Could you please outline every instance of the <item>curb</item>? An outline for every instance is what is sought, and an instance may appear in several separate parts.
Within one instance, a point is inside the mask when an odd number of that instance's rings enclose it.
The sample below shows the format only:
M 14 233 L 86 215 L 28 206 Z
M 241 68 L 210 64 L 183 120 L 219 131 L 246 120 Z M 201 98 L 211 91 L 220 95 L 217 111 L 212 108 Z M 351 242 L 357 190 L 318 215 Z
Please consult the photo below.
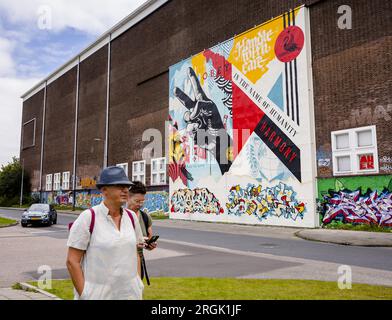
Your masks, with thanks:
M 25 283 L 18 283 L 24 291 L 33 290 L 46 296 L 55 300 L 62 300 L 62 299 L 48 292 L 38 288 L 32 285 Z
M 21 208 L 7 207 L 0 207 L 0 210 L 4 209 L 5 210 L 19 210 L 17 211 L 22 210 L 26 209 L 25 208 Z
M 0 225 L 0 229 L 12 227 L 16 226 L 20 223 L 19 222 L 15 222 L 15 223 L 9 225 L 1 226 Z
M 302 230 L 295 233 L 293 234 L 297 237 L 304 240 L 316 242 L 325 243 L 342 245 L 347 246 L 366 247 L 384 247 L 382 248 L 388 247 L 392 247 L 392 245 L 390 244 L 354 244 L 350 242 L 341 242 L 329 240 L 322 240 L 302 235 L 301 232 L 305 230 Z

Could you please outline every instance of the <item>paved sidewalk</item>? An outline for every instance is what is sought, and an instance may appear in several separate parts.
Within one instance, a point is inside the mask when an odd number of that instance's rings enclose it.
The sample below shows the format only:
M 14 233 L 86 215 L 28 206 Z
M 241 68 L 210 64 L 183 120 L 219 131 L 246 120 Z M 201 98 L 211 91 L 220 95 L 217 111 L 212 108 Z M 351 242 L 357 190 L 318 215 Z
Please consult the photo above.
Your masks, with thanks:
M 356 231 L 342 230 L 320 229 L 311 229 L 309 230 L 302 230 L 296 233 L 297 236 L 303 239 L 308 240 L 331 243 L 345 245 L 361 246 L 376 247 L 392 247 L 392 233 L 380 232 L 372 232 Z
M 11 288 L 0 288 L 0 300 L 56 300 L 53 298 L 51 298 L 40 293 L 30 292 L 22 290 L 15 290 Z
M 345 245 L 375 247 L 392 247 L 392 233 L 380 232 L 372 232 L 339 230 L 323 229 L 319 228 L 315 229 L 310 229 L 268 226 L 239 225 L 233 224 L 211 223 L 181 220 L 155 220 L 154 226 L 168 227 L 197 230 L 237 234 L 243 234 L 255 236 L 295 240 L 306 240 L 331 243 Z

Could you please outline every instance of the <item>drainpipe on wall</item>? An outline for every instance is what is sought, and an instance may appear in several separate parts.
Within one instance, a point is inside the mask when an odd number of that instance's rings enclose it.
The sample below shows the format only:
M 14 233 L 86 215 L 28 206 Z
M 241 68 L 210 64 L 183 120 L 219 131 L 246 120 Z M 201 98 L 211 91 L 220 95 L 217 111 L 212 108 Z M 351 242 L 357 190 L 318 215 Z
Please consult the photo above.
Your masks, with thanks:
M 109 128 L 109 115 L 110 95 L 110 83 L 111 63 L 111 42 L 112 36 L 113 35 L 109 34 L 108 51 L 107 72 L 107 89 L 106 108 L 106 112 L 105 133 L 105 138 L 104 155 L 104 159 L 103 168 L 106 168 L 108 165 L 108 148 Z
M 40 180 L 39 184 L 40 196 L 40 203 L 44 202 L 43 201 L 42 181 L 43 175 L 43 163 L 44 149 L 44 145 L 45 125 L 46 111 L 47 91 L 47 81 L 45 81 L 44 94 L 43 112 L 42 121 L 41 140 L 41 150 L 40 169 Z
M 75 211 L 76 195 L 76 168 L 77 148 L 77 144 L 78 124 L 78 119 L 79 99 L 79 89 L 80 69 L 80 56 L 78 57 L 77 72 L 76 95 L 75 110 L 75 121 L 74 142 L 74 149 L 73 170 L 73 177 L 72 182 L 73 196 L 73 209 L 71 210 Z

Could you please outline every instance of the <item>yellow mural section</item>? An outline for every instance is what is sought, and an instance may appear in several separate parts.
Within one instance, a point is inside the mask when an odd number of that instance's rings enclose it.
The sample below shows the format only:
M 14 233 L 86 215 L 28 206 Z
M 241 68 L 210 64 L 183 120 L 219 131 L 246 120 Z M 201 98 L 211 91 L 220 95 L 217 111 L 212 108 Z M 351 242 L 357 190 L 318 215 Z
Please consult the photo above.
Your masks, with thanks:
M 238 36 L 234 38 L 234 44 L 228 60 L 251 81 L 255 83 L 269 70 L 268 65 L 276 56 L 275 53 L 275 43 L 279 35 L 283 30 L 283 17 L 279 17 L 250 31 Z M 298 15 L 298 10 L 296 10 L 294 15 Z
M 204 84 L 204 75 L 206 71 L 206 60 L 203 53 L 199 53 L 201 54 L 195 55 L 192 59 L 192 66 L 196 74 L 200 80 L 201 85 L 203 86 Z

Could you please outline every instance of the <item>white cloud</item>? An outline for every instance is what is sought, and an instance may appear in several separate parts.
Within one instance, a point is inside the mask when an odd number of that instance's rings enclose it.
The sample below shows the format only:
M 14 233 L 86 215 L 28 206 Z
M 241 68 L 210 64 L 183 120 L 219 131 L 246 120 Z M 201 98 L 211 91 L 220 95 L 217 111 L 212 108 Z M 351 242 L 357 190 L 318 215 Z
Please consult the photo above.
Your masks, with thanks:
M 44 31 L 59 34 L 61 40 L 61 32 L 73 30 L 96 37 L 106 31 L 142 4 L 146 0 L 118 0 L 114 1 L 102 0 L 52 0 L 45 2 L 41 0 L 0 0 L 0 98 L 0 166 L 9 162 L 13 156 L 19 156 L 22 107 L 21 95 L 41 80 L 46 73 L 46 68 L 59 61 L 65 61 L 72 57 L 72 50 L 64 50 L 64 43 L 45 43 L 45 47 L 41 47 L 42 52 L 38 53 L 31 44 L 37 43 L 37 37 L 41 36 L 38 22 L 52 22 L 52 28 Z M 50 8 L 50 19 L 42 20 L 45 11 L 39 9 Z M 44 54 L 44 60 L 35 59 L 36 54 Z
M 0 166 L 9 162 L 13 156 L 19 156 L 20 136 L 21 126 L 22 100 L 19 98 L 21 93 L 26 91 L 36 83 L 40 79 L 20 79 L 9 77 L 0 77 L 0 95 L 1 99 L 0 108 L 0 138 Z
M 15 72 L 15 64 L 12 58 L 12 51 L 14 47 L 14 44 L 9 40 L 4 38 L 0 38 L 0 77 L 12 74 L 16 73 Z
M 126 16 L 146 1 L 144 0 L 117 0 L 113 1 L 103 0 L 51 0 L 46 3 L 41 0 L 20 0 L 14 1 L 4 0 L 0 0 L 0 10 L 6 14 L 11 23 L 27 23 L 39 29 L 39 22 L 51 22 L 54 31 L 61 31 L 67 28 L 71 28 L 92 34 L 97 35 L 102 33 Z

